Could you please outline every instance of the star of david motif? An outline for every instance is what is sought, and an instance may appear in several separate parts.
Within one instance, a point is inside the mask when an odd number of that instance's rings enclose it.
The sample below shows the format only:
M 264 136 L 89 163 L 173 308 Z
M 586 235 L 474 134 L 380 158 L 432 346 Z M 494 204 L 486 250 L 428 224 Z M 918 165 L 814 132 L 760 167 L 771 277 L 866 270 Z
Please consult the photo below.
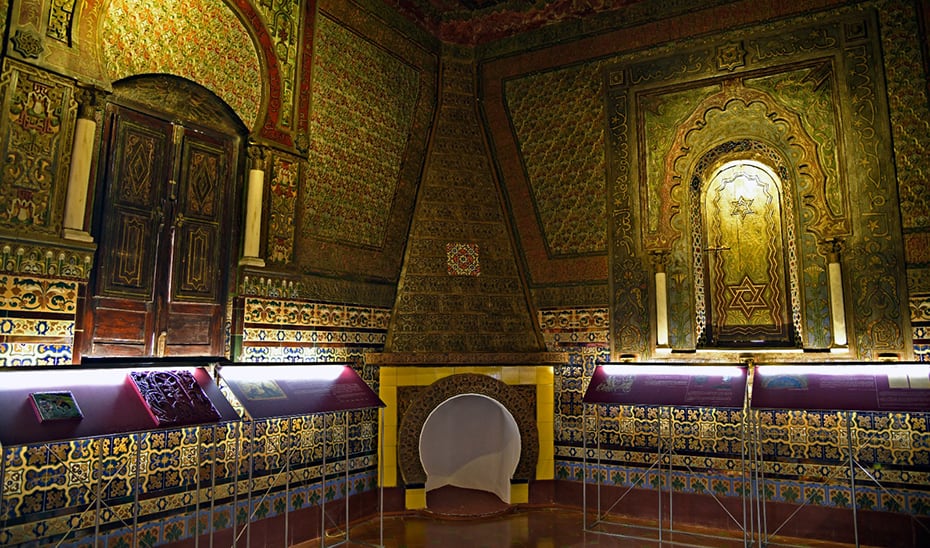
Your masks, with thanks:
M 731 215 L 740 215 L 743 221 L 747 215 L 755 213 L 751 208 L 754 199 L 747 199 L 743 196 L 740 196 L 738 200 L 731 201 L 732 208 Z
M 742 311 L 748 321 L 755 310 L 769 308 L 763 296 L 763 292 L 765 288 L 765 284 L 754 284 L 747 274 L 739 284 L 727 286 L 727 290 L 732 295 L 729 304 L 729 309 L 736 309 Z

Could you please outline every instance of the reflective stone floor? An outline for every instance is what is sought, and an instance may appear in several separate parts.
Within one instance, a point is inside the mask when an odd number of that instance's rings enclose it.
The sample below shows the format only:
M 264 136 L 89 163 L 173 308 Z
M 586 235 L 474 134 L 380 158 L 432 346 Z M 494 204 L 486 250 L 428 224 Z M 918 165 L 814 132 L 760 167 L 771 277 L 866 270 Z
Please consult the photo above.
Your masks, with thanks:
M 301 543 L 294 548 L 383 546 L 388 548 L 503 548 L 647 547 L 674 546 L 715 547 L 723 548 L 766 545 L 772 547 L 798 546 L 822 548 L 835 548 L 847 545 L 806 540 L 773 538 L 762 544 L 758 539 L 743 539 L 741 533 L 690 528 L 686 531 L 657 531 L 655 527 L 618 519 L 595 523 L 590 516 L 586 522 L 580 509 L 559 507 L 508 506 L 489 493 L 455 488 L 442 488 L 427 494 L 428 511 L 400 516 L 384 516 L 383 521 L 376 517 L 350 527 L 348 536 L 343 531 L 329 532 L 322 546 L 319 539 Z
M 419 515 L 400 517 L 385 517 L 383 524 L 383 546 L 390 548 L 522 548 L 619 547 L 660 546 L 656 532 L 646 529 L 634 529 L 628 526 L 614 526 L 613 532 L 644 537 L 642 539 L 624 538 L 584 531 L 581 511 L 559 508 L 521 508 L 503 515 L 474 519 L 452 519 Z M 350 528 L 348 543 L 343 535 L 328 537 L 325 546 L 339 545 L 354 547 L 381 545 L 381 525 L 377 518 Z M 672 537 L 666 532 L 663 539 L 666 546 L 674 539 L 676 545 L 728 547 L 743 546 L 742 539 L 711 538 L 679 533 Z M 319 540 L 302 544 L 301 548 L 320 547 Z

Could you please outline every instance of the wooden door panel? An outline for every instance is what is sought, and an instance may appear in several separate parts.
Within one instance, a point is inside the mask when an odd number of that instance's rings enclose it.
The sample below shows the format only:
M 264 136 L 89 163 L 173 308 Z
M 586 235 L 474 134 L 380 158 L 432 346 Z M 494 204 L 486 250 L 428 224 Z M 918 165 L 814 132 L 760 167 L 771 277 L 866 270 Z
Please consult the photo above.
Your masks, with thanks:
M 231 212 L 227 207 L 234 184 L 235 137 L 183 127 L 112 104 L 107 111 L 105 130 L 108 159 L 99 197 L 98 259 L 86 319 L 85 355 L 151 356 L 156 355 L 220 355 L 224 350 L 226 279 L 229 266 Z
M 208 346 L 212 343 L 212 316 L 204 315 L 201 310 L 194 314 L 171 313 L 168 327 L 168 339 L 170 347 L 195 345 Z
M 183 183 L 179 196 L 179 210 L 187 218 L 195 217 L 210 222 L 218 222 L 218 217 L 222 212 L 227 166 L 226 153 L 222 143 L 203 134 L 194 132 L 186 132 L 182 150 L 181 179 Z
M 229 184 L 227 163 L 228 150 L 224 150 L 224 143 L 201 133 L 189 131 L 185 134 L 182 146 L 178 200 L 178 214 L 176 238 L 176 255 L 172 302 L 206 301 L 217 302 L 223 271 L 220 259 L 225 256 L 227 243 L 220 238 L 220 231 L 225 225 L 225 190 Z
M 192 222 L 185 220 L 176 233 L 176 242 L 180 257 L 175 264 L 173 302 L 193 302 L 202 301 L 215 303 L 218 295 L 219 275 L 222 270 L 219 265 L 216 249 L 220 247 L 218 229 L 215 225 Z
M 221 354 L 223 350 L 224 298 L 225 290 L 224 283 L 227 266 L 224 261 L 229 252 L 227 194 L 232 185 L 230 168 L 231 146 L 225 138 L 189 130 L 184 135 L 181 146 L 177 203 L 178 212 L 174 237 L 175 244 L 171 292 L 168 310 L 167 353 L 172 355 L 185 354 Z
M 109 308 L 99 303 L 96 309 L 97 324 L 95 324 L 94 335 L 95 344 L 103 342 L 140 345 L 144 346 L 147 341 L 147 327 L 146 323 L 147 311 L 143 310 L 129 310 L 125 308 Z
M 152 295 L 154 279 L 154 262 L 149 244 L 155 237 L 151 215 L 141 215 L 132 211 L 118 210 L 113 212 L 114 217 L 110 234 L 113 236 L 112 249 L 106 260 L 108 267 L 102 271 L 104 285 L 100 294 L 105 295 L 150 300 Z
M 159 213 L 163 211 L 164 180 L 170 170 L 167 164 L 170 143 L 166 125 L 152 121 L 152 127 L 130 113 L 114 113 L 111 119 L 113 128 L 111 146 L 112 152 L 108 175 L 112 182 L 105 197 L 103 229 L 98 237 L 102 251 L 99 255 L 98 295 L 119 296 L 136 299 L 151 300 L 155 281 L 156 246 L 150 244 L 158 239 Z

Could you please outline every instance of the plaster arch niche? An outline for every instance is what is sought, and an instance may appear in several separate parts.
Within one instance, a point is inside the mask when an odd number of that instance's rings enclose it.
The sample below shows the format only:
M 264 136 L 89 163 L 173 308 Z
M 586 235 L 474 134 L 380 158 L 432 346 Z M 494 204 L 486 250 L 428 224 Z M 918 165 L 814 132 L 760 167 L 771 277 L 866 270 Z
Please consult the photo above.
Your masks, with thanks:
M 521 449 L 521 438 L 518 426 L 514 418 L 506 408 L 493 398 L 478 394 L 461 394 L 448 399 L 433 410 L 423 425 L 419 439 L 419 454 L 426 476 L 426 492 L 448 485 L 491 492 L 498 496 L 502 501 L 509 504 L 511 480 L 519 464 Z

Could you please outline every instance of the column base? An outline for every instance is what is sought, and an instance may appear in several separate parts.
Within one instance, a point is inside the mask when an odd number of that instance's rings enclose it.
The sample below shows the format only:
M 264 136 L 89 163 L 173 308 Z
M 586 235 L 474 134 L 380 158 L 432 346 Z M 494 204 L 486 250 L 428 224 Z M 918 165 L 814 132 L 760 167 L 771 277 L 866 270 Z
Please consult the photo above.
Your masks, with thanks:
M 265 262 L 263 258 L 255 257 L 243 256 L 239 261 L 240 266 L 265 267 Z
M 62 237 L 66 239 L 79 241 L 84 242 L 93 242 L 94 240 L 92 236 L 88 233 L 82 230 L 78 230 L 69 228 L 63 228 Z

